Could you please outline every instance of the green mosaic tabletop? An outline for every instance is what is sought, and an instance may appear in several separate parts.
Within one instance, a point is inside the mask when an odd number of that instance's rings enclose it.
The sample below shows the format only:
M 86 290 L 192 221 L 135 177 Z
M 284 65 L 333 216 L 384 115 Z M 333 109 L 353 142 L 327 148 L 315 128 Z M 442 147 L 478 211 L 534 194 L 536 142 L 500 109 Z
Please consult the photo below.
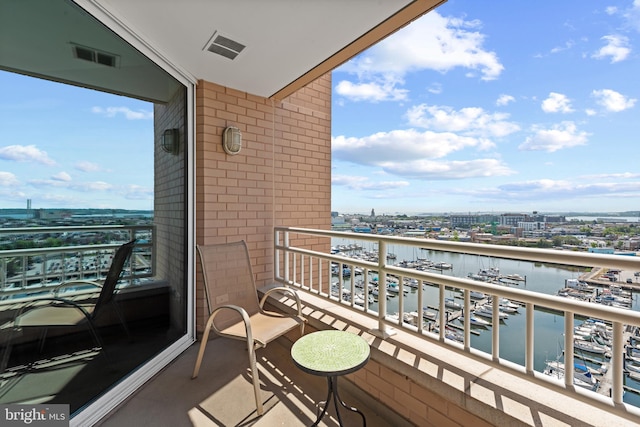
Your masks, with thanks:
M 302 337 L 295 342 L 291 349 L 291 355 L 295 364 L 304 371 L 315 375 L 328 376 L 344 375 L 356 371 L 366 364 L 370 355 L 369 344 L 360 336 L 349 332 L 333 330 L 328 330 L 311 333 Z

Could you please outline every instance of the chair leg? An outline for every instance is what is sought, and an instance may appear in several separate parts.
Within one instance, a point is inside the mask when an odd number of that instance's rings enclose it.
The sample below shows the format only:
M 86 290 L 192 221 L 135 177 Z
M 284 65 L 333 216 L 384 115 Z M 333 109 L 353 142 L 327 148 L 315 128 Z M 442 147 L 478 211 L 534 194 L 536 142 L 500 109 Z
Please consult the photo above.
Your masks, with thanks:
M 192 375 L 192 379 L 194 379 L 198 376 L 200 367 L 201 365 L 209 335 L 213 322 L 213 318 L 209 317 L 202 337 L 194 370 Z
M 252 342 L 247 342 L 248 348 L 250 368 L 252 373 L 253 384 L 256 404 L 257 412 L 258 415 L 262 415 L 264 412 L 262 401 L 260 394 L 260 386 L 257 366 L 256 361 L 255 348 Z

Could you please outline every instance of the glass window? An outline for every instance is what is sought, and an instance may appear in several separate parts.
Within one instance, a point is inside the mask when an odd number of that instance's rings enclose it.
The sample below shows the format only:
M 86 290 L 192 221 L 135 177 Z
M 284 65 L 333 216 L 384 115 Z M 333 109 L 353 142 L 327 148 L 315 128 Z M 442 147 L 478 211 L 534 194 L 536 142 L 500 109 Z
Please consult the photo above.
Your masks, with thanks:
M 12 43 L 0 43 L 0 112 L 3 118 L 3 136 L 0 146 L 0 403 L 67 403 L 75 414 L 186 333 L 185 208 L 185 157 L 186 87 L 73 3 L 65 0 L 29 0 L 2 5 L 2 14 L 13 18 L 3 21 L 2 38 L 10 38 Z

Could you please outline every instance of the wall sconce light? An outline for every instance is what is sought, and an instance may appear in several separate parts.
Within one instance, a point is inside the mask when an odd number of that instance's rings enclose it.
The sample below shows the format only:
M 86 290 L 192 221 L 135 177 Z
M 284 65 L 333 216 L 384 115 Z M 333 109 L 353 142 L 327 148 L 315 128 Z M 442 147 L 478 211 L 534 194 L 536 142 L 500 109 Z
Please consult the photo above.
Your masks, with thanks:
M 239 129 L 235 127 L 227 127 L 223 132 L 223 148 L 226 153 L 230 155 L 234 155 L 238 154 L 241 150 L 242 146 L 242 135 Z
M 166 152 L 172 154 L 177 155 L 179 151 L 180 143 L 179 137 L 180 137 L 179 129 L 175 128 L 171 128 L 165 130 L 162 135 L 161 148 Z

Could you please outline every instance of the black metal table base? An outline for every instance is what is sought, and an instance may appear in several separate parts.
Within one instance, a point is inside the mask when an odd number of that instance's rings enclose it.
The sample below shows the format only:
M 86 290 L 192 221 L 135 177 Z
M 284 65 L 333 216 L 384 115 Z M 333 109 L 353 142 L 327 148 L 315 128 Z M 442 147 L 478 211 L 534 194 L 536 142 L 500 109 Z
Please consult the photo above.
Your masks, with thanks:
M 331 401 L 333 401 L 336 411 L 336 413 L 340 426 L 344 426 L 340 414 L 338 403 L 339 402 L 341 406 L 353 412 L 357 413 L 362 417 L 363 427 L 366 427 L 366 420 L 364 414 L 356 408 L 348 405 L 339 398 L 337 382 L 338 378 L 337 376 L 327 376 L 328 386 L 328 393 L 325 401 L 319 402 L 318 406 L 322 405 L 323 407 L 322 412 L 319 414 L 317 419 L 312 426 L 313 427 L 317 426 L 321 420 L 328 411 Z

